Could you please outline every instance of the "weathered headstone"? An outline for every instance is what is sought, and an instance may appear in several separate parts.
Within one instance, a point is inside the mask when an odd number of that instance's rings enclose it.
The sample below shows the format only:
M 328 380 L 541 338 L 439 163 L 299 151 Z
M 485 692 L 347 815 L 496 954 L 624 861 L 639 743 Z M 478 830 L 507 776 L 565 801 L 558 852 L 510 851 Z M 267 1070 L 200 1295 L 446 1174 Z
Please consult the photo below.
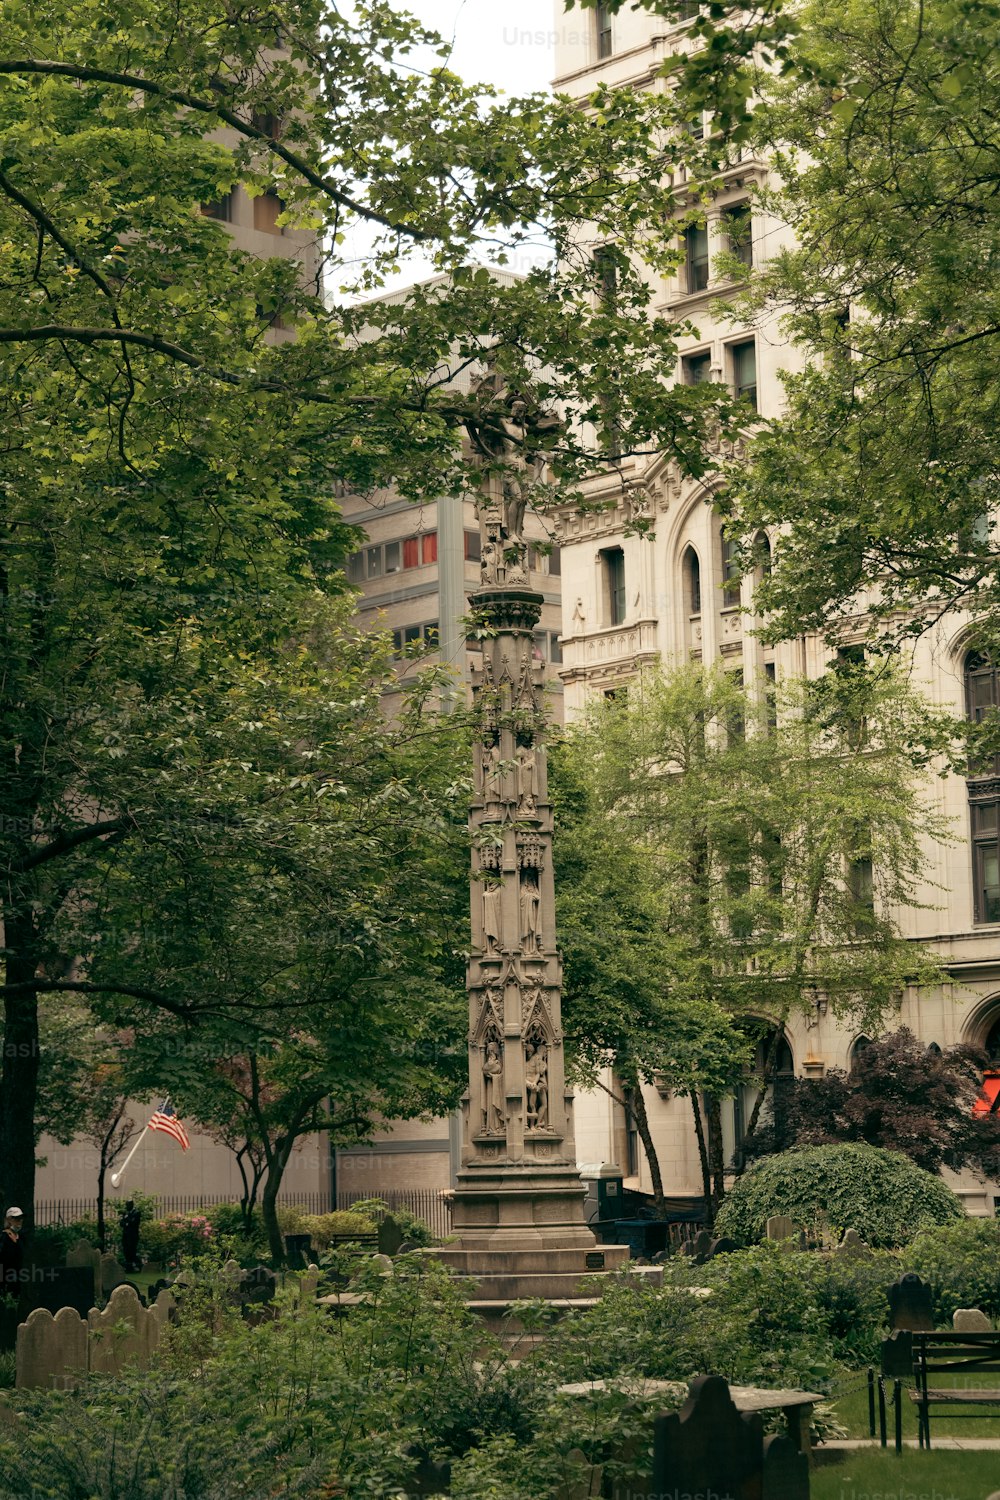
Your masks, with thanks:
M 159 1340 L 160 1320 L 155 1312 L 140 1305 L 133 1289 L 119 1285 L 113 1292 L 105 1310 L 92 1309 L 89 1316 L 89 1367 L 91 1372 L 118 1375 L 128 1364 L 137 1364 L 141 1369 L 146 1366 Z
M 869 1254 L 868 1247 L 854 1228 L 847 1228 L 844 1232 L 843 1236 L 835 1251 L 837 1255 L 846 1258 L 855 1258 Z
M 762 1485 L 762 1500 L 809 1500 L 809 1459 L 788 1436 L 774 1435 L 765 1439 L 763 1447 Z
M 710 1231 L 702 1228 L 692 1239 L 687 1242 L 686 1252 L 690 1255 L 695 1264 L 702 1264 L 709 1254 L 713 1241 L 713 1237 Z
M 277 1286 L 277 1276 L 271 1269 L 259 1265 L 245 1273 L 242 1282 L 243 1301 L 259 1305 L 273 1301 Z
M 16 1355 L 16 1384 L 18 1388 L 64 1389 L 76 1384 L 79 1378 L 86 1375 L 88 1367 L 87 1324 L 74 1309 L 65 1306 L 54 1315 L 47 1309 L 36 1308 L 17 1330 Z
M 655 1419 L 652 1494 L 671 1495 L 709 1493 L 732 1500 L 751 1500 L 751 1496 L 759 1496 L 763 1463 L 763 1431 L 760 1413 L 741 1415 L 733 1403 L 726 1380 L 712 1375 L 699 1377 L 691 1383 L 689 1398 L 679 1413 L 664 1414 Z
M 375 1254 L 371 1258 L 371 1263 L 382 1275 L 387 1277 L 393 1275 L 393 1266 L 391 1258 L 385 1254 L 380 1252 Z
M 720 1255 L 731 1253 L 739 1249 L 736 1243 L 733 1239 L 726 1237 L 722 1237 L 712 1241 L 705 1257 L 706 1262 Z
M 979 1308 L 974 1309 L 957 1309 L 953 1316 L 953 1325 L 954 1331 L 967 1333 L 978 1332 L 994 1332 L 992 1322 Z
M 304 1306 L 309 1304 L 315 1300 L 317 1294 L 319 1281 L 319 1267 L 311 1262 L 306 1268 L 305 1273 L 301 1276 L 299 1284 L 299 1294 L 300 1304 Z
M 404 1237 L 400 1226 L 392 1215 L 386 1214 L 378 1226 L 378 1252 L 391 1257 L 398 1253 Z
M 311 1243 L 311 1236 L 307 1234 L 285 1235 L 285 1245 L 287 1262 L 289 1269 L 298 1271 L 303 1270 L 313 1254 Z
M 904 1379 L 912 1377 L 914 1368 L 913 1361 L 913 1342 L 911 1330 L 897 1330 L 881 1343 L 881 1373 L 885 1376 Z
M 887 1289 L 890 1312 L 890 1325 L 893 1329 L 917 1332 L 930 1332 L 934 1330 L 932 1288 L 915 1273 L 906 1273 Z
M 773 1215 L 766 1220 L 765 1233 L 767 1239 L 777 1241 L 793 1238 L 797 1232 L 795 1224 L 788 1215 Z
M 161 1329 L 169 1322 L 176 1321 L 176 1300 L 172 1292 L 165 1288 L 159 1291 L 155 1299 L 150 1304 L 150 1310 L 157 1319 Z
M 108 1295 L 126 1280 L 123 1269 L 115 1256 L 107 1253 L 102 1255 L 100 1261 L 101 1287 L 104 1294 Z
M 100 1300 L 101 1288 L 101 1251 L 84 1239 L 78 1239 L 69 1248 L 66 1255 L 66 1268 L 90 1267 L 93 1275 L 93 1292 L 92 1305 Z

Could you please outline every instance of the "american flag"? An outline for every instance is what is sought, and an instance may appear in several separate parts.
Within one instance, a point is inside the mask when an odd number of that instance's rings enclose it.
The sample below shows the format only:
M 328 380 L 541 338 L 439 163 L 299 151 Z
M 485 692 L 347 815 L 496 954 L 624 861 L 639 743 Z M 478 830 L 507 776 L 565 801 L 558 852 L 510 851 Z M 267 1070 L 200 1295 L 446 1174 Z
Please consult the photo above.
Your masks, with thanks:
M 154 1131 L 162 1131 L 173 1137 L 186 1152 L 190 1145 L 190 1140 L 168 1097 L 163 1103 L 158 1110 L 154 1112 L 148 1123 L 147 1128 Z

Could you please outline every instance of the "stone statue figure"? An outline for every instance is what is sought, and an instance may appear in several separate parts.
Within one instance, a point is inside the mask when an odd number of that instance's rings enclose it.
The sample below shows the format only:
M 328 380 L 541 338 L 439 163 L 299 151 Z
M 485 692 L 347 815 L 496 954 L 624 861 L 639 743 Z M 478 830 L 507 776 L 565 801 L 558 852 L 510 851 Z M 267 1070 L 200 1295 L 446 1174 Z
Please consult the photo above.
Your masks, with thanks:
M 538 791 L 537 784 L 537 761 L 533 748 L 528 745 L 522 745 L 516 750 L 517 766 L 517 785 L 519 806 L 532 812 L 536 809 Z
M 526 1083 L 526 1125 L 528 1129 L 543 1129 L 548 1127 L 548 1102 L 547 1047 L 542 1039 L 526 1043 L 525 1077 Z
M 503 940 L 502 917 L 502 893 L 499 885 L 491 883 L 483 886 L 482 896 L 483 914 L 484 949 L 488 955 L 501 951 Z
M 483 750 L 483 786 L 484 796 L 487 802 L 503 802 L 505 798 L 505 776 L 503 768 L 502 752 L 499 745 L 495 744 Z
M 526 952 L 538 952 L 541 943 L 540 926 L 540 894 L 537 872 L 529 869 L 522 871 L 519 896 L 521 936 L 523 946 Z
M 487 1040 L 485 1048 L 485 1055 L 483 1065 L 483 1132 L 489 1135 L 503 1134 L 505 1126 L 504 1101 L 503 1063 L 499 1043 L 494 1040 Z

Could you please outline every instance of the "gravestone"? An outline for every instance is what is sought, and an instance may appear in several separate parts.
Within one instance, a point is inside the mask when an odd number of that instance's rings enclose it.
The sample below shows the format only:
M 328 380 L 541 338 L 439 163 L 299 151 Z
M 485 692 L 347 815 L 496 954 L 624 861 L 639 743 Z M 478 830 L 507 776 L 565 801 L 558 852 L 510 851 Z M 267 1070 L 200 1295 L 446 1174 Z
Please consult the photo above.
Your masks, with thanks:
M 149 1286 L 147 1294 L 150 1305 L 154 1304 L 161 1291 L 170 1289 L 173 1284 L 167 1278 L 159 1278 Z
M 141 1307 L 133 1288 L 120 1285 L 113 1291 L 105 1310 L 92 1309 L 88 1318 L 89 1340 L 89 1366 L 90 1372 L 117 1375 L 130 1363 L 145 1369 L 159 1340 L 160 1320 L 155 1311 Z
M 773 1215 L 766 1220 L 765 1235 L 768 1240 L 780 1241 L 793 1238 L 796 1234 L 796 1226 L 788 1215 Z
M 654 1421 L 654 1447 L 651 1492 L 658 1495 L 711 1494 L 731 1500 L 747 1500 L 760 1495 L 763 1460 L 763 1428 L 760 1413 L 740 1415 L 732 1400 L 727 1382 L 720 1376 L 708 1375 L 692 1381 L 689 1396 L 680 1412 L 661 1415 Z
M 300 1277 L 299 1286 L 299 1297 L 300 1305 L 304 1306 L 309 1304 L 315 1300 L 318 1291 L 319 1275 L 319 1267 L 311 1262 L 306 1268 L 305 1273 Z
M 100 1300 L 101 1288 L 101 1251 L 82 1238 L 72 1244 L 66 1254 L 66 1268 L 90 1267 L 93 1275 L 93 1296 L 91 1305 Z
M 159 1291 L 155 1299 L 150 1304 L 150 1311 L 156 1317 L 162 1331 L 168 1322 L 176 1322 L 176 1312 L 177 1302 L 171 1290 L 164 1288 Z
M 144 1307 L 147 1305 L 145 1296 L 139 1287 L 134 1283 L 126 1279 L 119 1284 L 130 1288 L 135 1292 L 140 1304 Z
M 705 1257 L 705 1261 L 709 1261 L 720 1255 L 734 1252 L 739 1248 L 733 1239 L 727 1237 L 723 1237 L 712 1241 Z
M 378 1226 L 378 1252 L 384 1255 L 393 1256 L 397 1254 L 403 1242 L 404 1237 L 400 1226 L 392 1215 L 386 1214 Z
M 868 1254 L 868 1247 L 855 1229 L 849 1228 L 844 1231 L 843 1236 L 835 1251 L 837 1255 L 846 1258 L 855 1258 Z
M 890 1327 L 895 1330 L 907 1330 L 915 1332 L 930 1332 L 934 1330 L 933 1311 L 933 1295 L 931 1287 L 915 1273 L 906 1273 L 887 1289 L 890 1312 Z
M 106 1253 L 101 1255 L 100 1264 L 101 1287 L 104 1294 L 108 1295 L 126 1280 L 123 1269 L 115 1256 Z
M 244 1274 L 241 1286 L 243 1301 L 257 1305 L 272 1302 L 277 1288 L 277 1275 L 268 1268 L 259 1265 Z
M 913 1358 L 913 1339 L 911 1330 L 897 1330 L 881 1343 L 881 1373 L 885 1376 L 893 1378 L 912 1378 L 914 1369 Z
M 954 1331 L 967 1333 L 980 1332 L 993 1332 L 993 1326 L 990 1320 L 980 1309 L 957 1309 L 953 1316 L 953 1325 Z
M 713 1243 L 713 1235 L 706 1229 L 701 1229 L 692 1239 L 688 1241 L 685 1247 L 685 1253 L 691 1257 L 695 1264 L 703 1264 L 708 1255 Z
M 393 1266 L 392 1261 L 388 1255 L 380 1252 L 375 1254 L 371 1257 L 371 1265 L 383 1276 L 388 1277 L 393 1275 Z
M 88 1366 L 87 1323 L 71 1307 L 64 1307 L 54 1315 L 45 1308 L 36 1308 L 17 1330 L 16 1353 L 16 1384 L 17 1388 L 50 1389 L 66 1389 L 75 1385 L 80 1377 L 86 1375 Z
M 74 1309 L 84 1320 L 94 1303 L 94 1275 L 92 1267 L 42 1267 L 33 1266 L 24 1268 L 18 1307 L 18 1321 L 24 1321 L 33 1309 L 43 1308 L 54 1314 L 64 1307 Z
M 762 1474 L 762 1500 L 809 1500 L 809 1457 L 786 1435 L 773 1435 L 764 1440 Z

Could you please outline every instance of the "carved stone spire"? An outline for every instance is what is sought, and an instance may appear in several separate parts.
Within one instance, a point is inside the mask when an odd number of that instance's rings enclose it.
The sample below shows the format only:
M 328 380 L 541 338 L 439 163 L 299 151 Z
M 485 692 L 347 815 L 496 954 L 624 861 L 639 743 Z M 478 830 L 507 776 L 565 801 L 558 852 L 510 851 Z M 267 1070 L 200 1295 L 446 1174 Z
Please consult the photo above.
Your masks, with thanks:
M 501 416 L 469 433 L 484 465 L 478 510 L 481 538 L 481 583 L 469 602 L 482 639 L 483 663 L 476 683 L 475 793 L 470 818 L 473 840 L 472 901 L 472 955 L 469 966 L 469 1090 L 464 1102 L 463 1151 L 453 1207 L 453 1226 L 461 1251 L 586 1250 L 596 1243 L 582 1216 L 584 1191 L 576 1166 L 571 1095 L 566 1086 L 561 1023 L 561 967 L 556 946 L 552 857 L 552 814 L 548 796 L 541 671 L 533 661 L 533 637 L 544 599 L 529 589 L 524 521 L 528 499 L 541 471 L 525 454 L 525 407 L 516 397 L 505 399 L 495 376 L 489 375 L 492 412 Z

